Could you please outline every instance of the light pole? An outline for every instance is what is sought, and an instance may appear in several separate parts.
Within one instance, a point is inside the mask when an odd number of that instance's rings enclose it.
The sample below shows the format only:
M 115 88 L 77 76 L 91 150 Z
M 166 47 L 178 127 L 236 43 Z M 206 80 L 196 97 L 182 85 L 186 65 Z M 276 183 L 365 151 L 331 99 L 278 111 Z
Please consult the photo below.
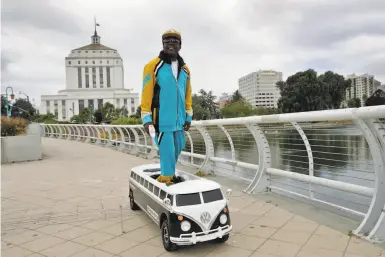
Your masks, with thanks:
M 29 96 L 28 95 L 21 91 L 19 91 L 19 94 L 22 94 L 26 96 L 27 98 L 28 103 L 29 101 Z
M 11 100 L 13 100 L 15 96 L 13 92 L 13 88 L 9 86 L 8 86 L 5 91 L 5 105 L 7 113 L 7 116 L 10 117 L 11 115 L 12 108 L 10 106 L 8 100 L 8 89 L 10 89 L 12 93 L 10 95 Z

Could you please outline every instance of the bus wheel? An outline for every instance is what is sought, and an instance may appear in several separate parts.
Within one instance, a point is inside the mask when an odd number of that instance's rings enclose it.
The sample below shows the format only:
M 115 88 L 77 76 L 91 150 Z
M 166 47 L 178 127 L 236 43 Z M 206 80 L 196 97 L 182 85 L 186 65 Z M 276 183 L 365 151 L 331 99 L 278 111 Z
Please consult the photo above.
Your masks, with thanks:
M 171 242 L 169 230 L 168 223 L 167 219 L 165 219 L 162 224 L 161 229 L 162 240 L 164 248 L 168 251 L 174 251 L 178 249 L 177 245 Z
M 138 205 L 134 202 L 134 196 L 132 191 L 131 188 L 129 194 L 130 204 L 130 208 L 133 210 L 138 210 L 140 209 Z

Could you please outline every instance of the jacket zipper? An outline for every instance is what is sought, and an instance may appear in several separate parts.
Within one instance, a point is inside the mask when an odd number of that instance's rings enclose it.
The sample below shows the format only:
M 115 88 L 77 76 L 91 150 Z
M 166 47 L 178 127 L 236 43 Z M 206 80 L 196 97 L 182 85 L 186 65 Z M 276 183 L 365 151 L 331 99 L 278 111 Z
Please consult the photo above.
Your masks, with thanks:
M 176 98 L 177 96 L 176 110 L 177 114 L 176 119 L 176 126 L 177 128 L 178 121 L 179 109 L 178 111 L 179 101 L 179 97 L 178 82 L 178 75 L 180 74 L 177 74 L 177 78 L 175 78 L 173 73 L 172 66 L 172 61 L 170 65 L 170 70 L 173 77 L 174 77 L 176 84 Z

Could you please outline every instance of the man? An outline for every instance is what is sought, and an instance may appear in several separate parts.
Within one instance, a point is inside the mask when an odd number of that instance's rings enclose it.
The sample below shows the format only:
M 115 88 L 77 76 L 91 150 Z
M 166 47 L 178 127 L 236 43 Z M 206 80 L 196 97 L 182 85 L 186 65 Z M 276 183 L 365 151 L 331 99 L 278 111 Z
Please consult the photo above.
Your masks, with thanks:
M 191 77 L 190 72 L 182 57 L 178 54 L 181 48 L 181 37 L 180 33 L 174 30 L 168 30 L 162 35 L 163 49 L 158 56 L 145 65 L 143 75 L 143 85 L 141 101 L 141 115 L 146 132 L 149 133 L 149 126 L 153 125 L 156 132 L 155 140 L 159 150 L 160 158 L 161 176 L 158 177 L 158 181 L 167 184 L 172 184 L 172 179 L 175 173 L 175 169 L 176 163 L 181 152 L 185 145 L 185 137 L 184 132 L 189 130 L 193 115 L 192 104 Z

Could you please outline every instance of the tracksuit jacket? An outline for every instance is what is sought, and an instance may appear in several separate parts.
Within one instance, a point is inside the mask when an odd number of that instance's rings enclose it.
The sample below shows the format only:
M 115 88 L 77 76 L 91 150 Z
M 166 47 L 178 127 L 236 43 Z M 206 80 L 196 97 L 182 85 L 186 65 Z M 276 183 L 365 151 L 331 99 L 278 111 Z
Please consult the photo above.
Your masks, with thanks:
M 158 145 L 160 156 L 161 176 L 170 178 L 174 175 L 176 163 L 181 152 L 185 145 L 185 137 L 183 127 L 186 121 L 191 122 L 193 113 L 192 106 L 192 96 L 190 72 L 182 57 L 178 56 L 178 74 L 176 80 L 173 74 L 170 57 L 162 51 L 158 56 L 145 65 L 143 76 L 143 82 L 141 110 L 142 118 L 144 125 L 149 122 L 153 122 L 156 132 L 156 144 Z

